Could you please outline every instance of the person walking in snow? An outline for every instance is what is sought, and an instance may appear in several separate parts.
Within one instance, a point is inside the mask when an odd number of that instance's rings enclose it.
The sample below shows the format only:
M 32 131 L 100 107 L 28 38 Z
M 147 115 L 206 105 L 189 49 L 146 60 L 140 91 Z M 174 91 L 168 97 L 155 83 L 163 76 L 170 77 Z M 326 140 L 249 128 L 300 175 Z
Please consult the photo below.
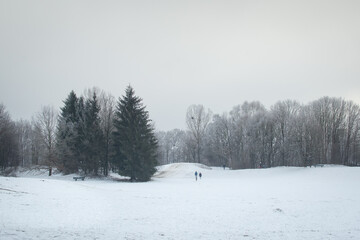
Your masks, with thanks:
M 202 175 L 201 171 L 199 174 L 199 178 L 201 179 Z
M 197 180 L 198 172 L 196 170 L 195 172 L 195 178 L 197 182 Z

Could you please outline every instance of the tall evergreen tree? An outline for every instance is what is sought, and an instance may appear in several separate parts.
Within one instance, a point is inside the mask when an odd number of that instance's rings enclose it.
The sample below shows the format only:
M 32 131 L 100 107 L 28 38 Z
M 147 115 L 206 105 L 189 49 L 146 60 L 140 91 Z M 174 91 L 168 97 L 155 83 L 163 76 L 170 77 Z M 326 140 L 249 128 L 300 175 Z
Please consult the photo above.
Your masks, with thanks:
M 157 142 L 149 115 L 142 103 L 142 99 L 136 96 L 132 87 L 128 85 L 124 96 L 119 99 L 115 116 L 114 125 L 115 129 L 113 137 L 114 145 L 114 157 L 113 162 L 118 167 L 120 176 L 121 175 L 130 177 L 130 181 L 148 181 L 155 172 L 156 161 L 157 157 Z
M 78 140 L 78 125 L 79 121 L 78 108 L 78 103 L 79 101 L 74 91 L 71 91 L 67 98 L 64 102 L 64 106 L 61 110 L 59 119 L 58 123 L 57 142 L 57 151 L 58 157 L 62 165 L 61 168 L 66 174 L 73 173 L 78 171 L 78 156 L 77 152 Z
M 100 106 L 99 106 L 96 94 L 94 93 L 91 99 L 87 99 L 85 106 L 85 112 L 83 128 L 84 128 L 84 134 L 82 140 L 82 146 L 81 150 L 85 158 L 85 163 L 84 170 L 87 172 L 92 172 L 97 174 L 99 168 L 102 164 L 102 154 L 104 150 L 103 136 L 102 131 L 100 125 L 100 118 L 99 114 L 100 110 Z
M 85 124 L 86 114 L 85 103 L 84 96 L 83 98 L 82 96 L 78 98 L 78 102 L 76 108 L 77 119 L 76 128 L 76 132 L 77 134 L 75 138 L 75 145 L 74 143 L 75 149 L 75 155 L 80 169 L 86 169 L 86 158 L 85 154 L 86 150 L 84 146 L 84 141 L 86 133 L 86 129 Z

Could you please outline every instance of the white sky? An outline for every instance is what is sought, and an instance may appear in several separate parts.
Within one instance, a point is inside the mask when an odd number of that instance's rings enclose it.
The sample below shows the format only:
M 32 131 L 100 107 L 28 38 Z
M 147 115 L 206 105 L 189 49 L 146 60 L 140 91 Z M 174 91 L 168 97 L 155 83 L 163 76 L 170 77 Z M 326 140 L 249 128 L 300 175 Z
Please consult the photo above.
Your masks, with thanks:
M 45 105 L 52 105 L 58 109 L 72 89 L 79 95 L 87 88 L 95 86 L 113 94 L 117 98 L 123 94 L 127 85 L 131 84 L 144 102 L 158 130 L 169 130 L 175 128 L 185 128 L 185 113 L 190 104 L 202 104 L 216 113 L 230 111 L 232 107 L 245 101 L 258 100 L 268 108 L 278 100 L 293 99 L 305 104 L 324 96 L 340 97 L 360 103 L 360 1 L 341 0 L 337 1 L 248 0 L 244 1 L 151 0 L 123 1 L 114 0 L 90 1 L 63 0 L 55 1 L 0 0 L 0 99 L 15 120 L 22 118 L 28 119 Z

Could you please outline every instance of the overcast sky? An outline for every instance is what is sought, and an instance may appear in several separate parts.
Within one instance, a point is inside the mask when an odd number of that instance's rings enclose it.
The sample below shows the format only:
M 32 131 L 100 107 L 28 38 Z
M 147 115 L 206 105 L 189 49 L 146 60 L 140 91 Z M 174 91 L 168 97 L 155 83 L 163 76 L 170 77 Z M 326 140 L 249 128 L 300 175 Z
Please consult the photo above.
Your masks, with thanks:
M 20 0 L 0 0 L 0 103 L 4 104 L 14 120 L 29 119 L 45 105 L 52 105 L 57 108 L 63 106 L 63 101 L 72 89 L 80 96 L 86 88 L 97 87 L 111 93 L 117 98 L 123 94 L 127 85 L 131 84 L 142 99 L 159 130 L 169 130 L 175 128 L 185 129 L 185 117 L 188 106 L 192 104 L 202 104 L 216 113 L 229 112 L 233 106 L 257 99 L 268 108 L 279 100 L 293 99 L 305 104 L 324 96 L 340 97 L 360 103 L 360 0 L 323 1 L 259 0 L 235 1 L 159 0 L 103 0 L 99 1 L 53 0 L 36 1 Z

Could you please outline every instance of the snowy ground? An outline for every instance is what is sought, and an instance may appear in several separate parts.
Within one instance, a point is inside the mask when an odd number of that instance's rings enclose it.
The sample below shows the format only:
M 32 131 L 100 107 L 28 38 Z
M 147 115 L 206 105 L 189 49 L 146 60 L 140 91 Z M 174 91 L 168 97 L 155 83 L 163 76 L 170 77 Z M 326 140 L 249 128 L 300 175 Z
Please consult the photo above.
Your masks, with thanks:
M 33 173 L 21 173 L 22 177 L 14 178 L 0 177 L 0 239 L 153 239 L 330 239 L 360 239 L 360 168 L 326 166 L 322 168 L 282 168 L 232 171 L 215 168 L 211 169 L 192 164 L 174 164 L 161 167 L 153 181 L 146 183 L 129 183 L 110 180 L 97 180 L 73 181 L 71 176 L 59 176 L 47 177 L 45 171 L 37 176 Z M 195 181 L 193 174 L 195 170 L 203 172 L 203 179 Z

